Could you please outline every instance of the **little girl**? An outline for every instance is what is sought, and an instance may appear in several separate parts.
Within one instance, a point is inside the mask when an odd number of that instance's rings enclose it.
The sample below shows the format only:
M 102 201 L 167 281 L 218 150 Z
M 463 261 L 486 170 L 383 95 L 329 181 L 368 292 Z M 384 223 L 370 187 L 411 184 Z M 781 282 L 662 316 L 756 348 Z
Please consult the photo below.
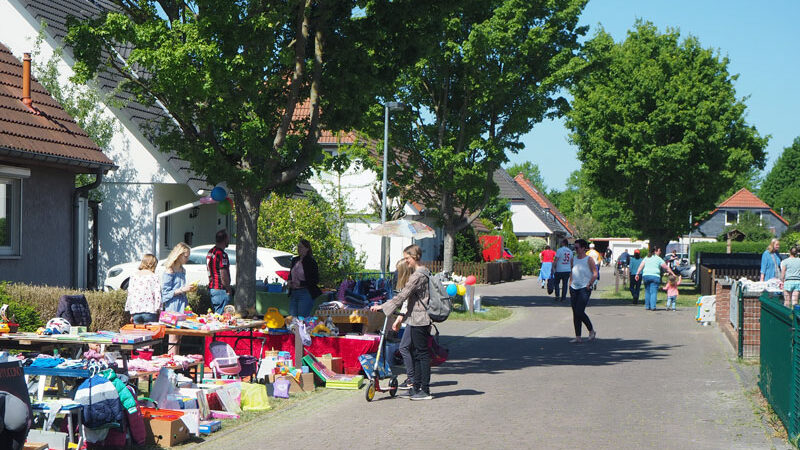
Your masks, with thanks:
M 681 276 L 670 275 L 669 280 L 665 287 L 663 288 L 667 293 L 666 309 L 676 311 L 676 300 L 679 292 L 678 287 L 682 281 Z M 672 306 L 670 309 L 670 305 Z

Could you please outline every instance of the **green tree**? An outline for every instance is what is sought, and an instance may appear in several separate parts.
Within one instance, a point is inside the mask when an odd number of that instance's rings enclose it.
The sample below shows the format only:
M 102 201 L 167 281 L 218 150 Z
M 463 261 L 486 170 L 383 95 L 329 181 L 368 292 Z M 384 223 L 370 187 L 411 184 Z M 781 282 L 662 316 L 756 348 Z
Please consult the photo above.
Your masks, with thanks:
M 677 29 L 661 33 L 651 23 L 637 22 L 624 42 L 617 43 L 602 29 L 585 45 L 583 73 L 569 89 L 575 98 L 566 121 L 587 177 L 592 186 L 631 210 L 633 221 L 631 226 L 650 239 L 651 245 L 661 247 L 684 231 L 689 213 L 713 209 L 716 201 L 739 177 L 754 168 L 764 168 L 767 138 L 761 137 L 755 128 L 745 123 L 745 102 L 736 98 L 733 83 L 737 77 L 728 74 L 728 60 L 701 46 L 698 40 L 691 36 L 681 41 Z
M 510 208 L 510 202 L 506 199 L 495 196 L 490 199 L 481 212 L 481 219 L 484 219 L 484 223 L 488 222 L 490 229 L 502 227 L 502 225 L 506 220 L 510 220 L 512 214 Z
M 783 216 L 792 223 L 800 221 L 800 180 L 797 175 L 800 171 L 800 137 L 794 139 L 792 146 L 786 147 L 771 169 L 765 177 L 759 193 L 760 198 L 768 204 L 775 210 L 779 212 L 783 209 Z
M 525 161 L 527 162 L 514 164 L 508 167 L 506 171 L 512 178 L 516 177 L 520 173 L 543 193 L 547 191 L 542 174 L 538 165 L 530 161 Z
M 262 203 L 258 224 L 258 246 L 266 247 L 296 253 L 297 244 L 300 238 L 308 239 L 311 243 L 314 255 L 320 269 L 320 278 L 323 285 L 331 287 L 340 282 L 346 273 L 363 271 L 365 256 L 356 252 L 345 236 L 341 235 L 337 219 L 338 211 L 319 196 L 312 199 L 302 198 L 288 198 L 273 194 Z
M 416 38 L 425 38 L 415 18 L 429 19 L 428 4 L 410 0 L 389 2 L 314 0 L 275 2 L 260 0 L 197 0 L 189 2 L 166 0 L 110 0 L 115 10 L 84 21 L 70 20 L 66 40 L 76 58 L 75 81 L 86 82 L 100 70 L 107 70 L 123 78 L 119 88 L 134 93 L 141 102 L 161 104 L 170 113 L 150 130 L 161 150 L 175 152 L 190 164 L 192 169 L 212 184 L 225 181 L 232 192 L 236 215 L 238 310 L 252 306 L 254 297 L 256 232 L 261 202 L 270 192 L 287 193 L 293 191 L 296 181 L 310 175 L 309 167 L 320 158 L 320 130 L 352 129 L 385 80 L 391 81 L 404 62 L 414 61 Z
M 763 224 L 760 216 L 750 212 L 743 212 L 739 214 L 738 223 L 728 225 L 724 230 L 717 238 L 718 241 L 727 241 L 727 233 L 733 230 L 737 230 L 745 234 L 744 241 L 753 242 L 758 242 L 767 241 L 775 237 L 771 231 Z
M 467 227 L 456 234 L 455 241 L 455 245 L 454 260 L 460 262 L 480 262 L 482 259 L 482 250 L 476 234 L 472 227 Z
M 390 174 L 395 189 L 404 192 L 401 196 L 423 203 L 430 213 L 439 218 L 444 231 L 444 271 L 452 271 L 454 237 L 458 231 L 470 225 L 497 191 L 491 175 L 506 159 L 506 152 L 517 152 L 522 146 L 518 138 L 546 117 L 557 116 L 567 108 L 567 101 L 557 94 L 569 79 L 569 66 L 579 45 L 576 40 L 585 30 L 576 26 L 586 0 L 525 1 L 521 0 L 468 0 L 448 2 L 441 10 L 443 16 L 426 52 L 417 64 L 401 72 L 395 89 L 396 97 L 408 106 L 392 122 L 393 141 L 403 150 L 401 155 L 395 155 Z

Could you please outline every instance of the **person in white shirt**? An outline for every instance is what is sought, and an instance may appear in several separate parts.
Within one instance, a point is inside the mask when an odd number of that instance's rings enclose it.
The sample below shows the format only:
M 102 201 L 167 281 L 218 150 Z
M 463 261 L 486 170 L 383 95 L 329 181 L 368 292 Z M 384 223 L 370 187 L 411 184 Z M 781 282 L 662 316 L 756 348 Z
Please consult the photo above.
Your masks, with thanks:
M 555 274 L 554 278 L 555 288 L 555 297 L 556 301 L 565 301 L 568 293 L 568 285 L 574 256 L 572 251 L 569 247 L 569 243 L 566 238 L 561 241 L 561 245 L 556 253 L 554 266 Z
M 574 244 L 576 254 L 572 265 L 572 269 L 570 279 L 570 290 L 575 338 L 570 341 L 572 343 L 579 343 L 583 342 L 581 336 L 582 324 L 586 325 L 589 335 L 589 340 L 594 340 L 596 336 L 593 326 L 585 311 L 590 297 L 592 287 L 597 278 L 598 270 L 594 259 L 587 255 L 586 251 L 588 247 L 587 242 L 582 239 L 577 239 Z

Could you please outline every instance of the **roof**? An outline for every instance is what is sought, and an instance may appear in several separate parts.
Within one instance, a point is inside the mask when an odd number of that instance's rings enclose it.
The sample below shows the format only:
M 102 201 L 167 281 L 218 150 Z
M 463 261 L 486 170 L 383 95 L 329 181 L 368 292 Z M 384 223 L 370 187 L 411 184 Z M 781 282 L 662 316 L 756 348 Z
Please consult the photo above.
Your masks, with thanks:
M 86 172 L 98 169 L 107 170 L 114 167 L 113 163 L 91 139 L 88 135 L 48 92 L 41 84 L 31 79 L 31 96 L 33 103 L 33 111 L 22 103 L 22 64 L 5 45 L 0 44 L 0 154 L 16 158 L 40 160 L 70 166 L 75 172 Z
M 575 233 L 565 216 L 560 211 L 549 199 L 547 196 L 542 193 L 528 180 L 520 172 L 513 180 L 538 203 L 540 207 L 544 208 L 552 213 L 558 221 L 570 234 L 574 235 Z
M 62 45 L 67 31 L 67 18 L 71 16 L 80 19 L 99 16 L 104 11 L 119 10 L 112 2 L 107 0 L 19 0 L 28 13 L 32 15 L 38 22 L 44 21 L 47 25 L 46 32 Z M 138 102 L 132 94 L 117 89 L 118 84 L 122 81 L 121 75 L 105 71 L 99 71 L 97 80 L 100 88 L 108 93 L 112 93 L 122 106 L 113 109 L 137 126 L 153 147 L 157 148 L 148 132 L 152 124 L 163 119 L 168 116 L 166 110 L 157 103 L 148 106 Z M 192 171 L 188 162 L 182 159 L 175 153 L 165 153 L 168 162 L 179 176 L 179 181 L 182 177 L 194 193 L 202 189 L 211 189 L 205 179 Z M 130 54 L 131 48 L 118 48 L 121 57 L 126 57 Z M 143 71 L 139 70 L 141 76 L 148 76 Z M 70 53 L 69 49 L 65 48 L 64 51 Z
M 718 205 L 718 207 L 711 212 L 712 215 L 720 209 L 767 209 L 776 217 L 788 226 L 789 225 L 788 221 L 775 211 L 767 204 L 754 194 L 745 188 L 742 188 L 727 199 Z
M 572 234 L 556 217 L 553 211 L 541 206 L 531 193 L 521 187 L 506 171 L 501 168 L 496 170 L 493 175 L 493 179 L 500 189 L 500 196 L 508 199 L 512 201 L 521 201 L 540 219 L 549 230 L 556 234 Z

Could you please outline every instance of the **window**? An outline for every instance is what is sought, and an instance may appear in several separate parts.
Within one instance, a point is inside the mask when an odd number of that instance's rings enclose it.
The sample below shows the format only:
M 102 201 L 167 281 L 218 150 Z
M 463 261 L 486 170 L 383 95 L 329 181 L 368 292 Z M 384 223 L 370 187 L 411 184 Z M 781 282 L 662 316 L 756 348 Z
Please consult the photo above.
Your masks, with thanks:
M 726 225 L 730 225 L 733 224 L 738 223 L 738 211 L 726 211 Z
M 0 255 L 5 256 L 16 256 L 20 255 L 21 228 L 21 179 L 1 177 L 0 180 Z

